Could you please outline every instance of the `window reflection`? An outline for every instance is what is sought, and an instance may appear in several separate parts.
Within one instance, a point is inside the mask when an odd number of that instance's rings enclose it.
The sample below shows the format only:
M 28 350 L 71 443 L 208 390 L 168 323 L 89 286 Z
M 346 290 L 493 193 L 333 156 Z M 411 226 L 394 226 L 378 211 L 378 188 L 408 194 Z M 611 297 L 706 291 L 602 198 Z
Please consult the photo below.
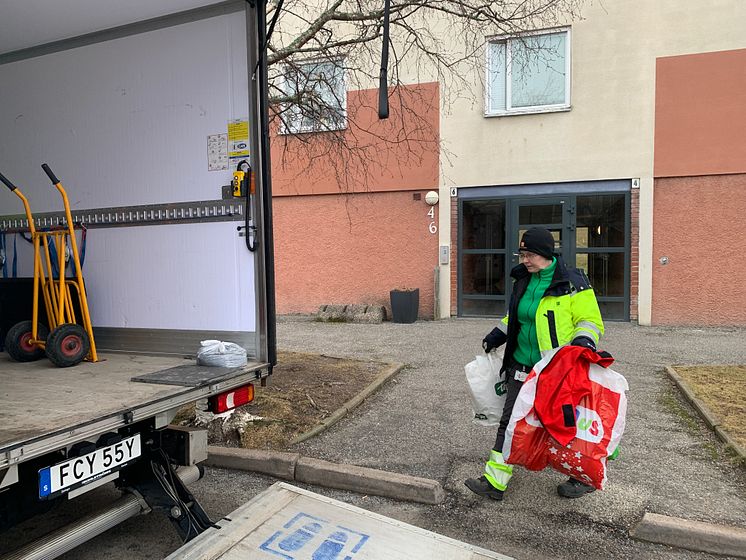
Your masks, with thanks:
M 480 254 L 467 254 L 463 256 L 462 277 L 462 293 L 467 294 L 504 295 L 505 291 L 504 281 L 505 281 L 505 254 L 488 255 Z
M 601 297 L 608 296 L 624 296 L 624 267 L 625 255 L 622 251 L 617 253 L 580 253 L 576 254 L 576 268 L 580 268 L 584 269 L 597 296 Z
M 505 314 L 505 302 L 502 300 L 493 300 L 473 299 L 463 298 L 462 303 L 461 314 L 465 316 L 491 316 L 500 317 Z
M 625 194 L 609 194 L 605 195 L 577 196 L 576 246 L 580 248 L 625 247 Z
M 562 224 L 562 210 L 563 206 L 560 204 L 538 204 L 536 205 L 524 205 L 519 208 L 519 223 L 523 226 L 541 225 L 558 224 Z
M 505 200 L 495 201 L 464 201 L 463 206 L 463 249 L 505 249 Z

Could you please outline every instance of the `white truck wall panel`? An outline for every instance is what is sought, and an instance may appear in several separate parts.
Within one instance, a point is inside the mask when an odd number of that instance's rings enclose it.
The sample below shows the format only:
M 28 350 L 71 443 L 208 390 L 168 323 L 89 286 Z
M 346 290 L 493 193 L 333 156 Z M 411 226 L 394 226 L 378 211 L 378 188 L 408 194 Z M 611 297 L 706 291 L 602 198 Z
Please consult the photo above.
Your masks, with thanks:
M 62 211 L 61 199 L 39 166 L 48 162 L 65 187 L 73 210 L 216 199 L 230 179 L 229 171 L 207 172 L 207 135 L 225 132 L 228 120 L 247 116 L 248 103 L 244 14 L 239 12 L 47 55 L 0 66 L 0 171 L 16 183 L 28 198 L 33 212 Z M 235 230 L 239 221 L 89 229 L 84 272 L 94 326 L 199 330 L 255 330 L 254 260 Z M 30 276 L 33 272 L 30 244 L 17 240 L 19 276 Z M 23 213 L 19 200 L 3 187 L 0 193 L 0 215 Z
M 111 207 L 220 198 L 220 186 L 230 183 L 230 172 L 207 172 L 207 135 L 225 132 L 228 119 L 246 116 L 248 109 L 246 77 L 245 26 L 243 14 L 236 13 L 91 45 L 0 66 L 0 171 L 24 188 L 35 212 L 59 210 L 59 200 L 39 165 L 47 161 L 68 190 L 73 208 Z
M 161 328 L 165 329 L 254 331 L 254 298 L 240 287 L 253 284 L 253 259 L 236 230 L 236 222 L 213 223 L 95 229 L 89 231 L 84 272 L 91 302 L 92 323 L 98 327 Z

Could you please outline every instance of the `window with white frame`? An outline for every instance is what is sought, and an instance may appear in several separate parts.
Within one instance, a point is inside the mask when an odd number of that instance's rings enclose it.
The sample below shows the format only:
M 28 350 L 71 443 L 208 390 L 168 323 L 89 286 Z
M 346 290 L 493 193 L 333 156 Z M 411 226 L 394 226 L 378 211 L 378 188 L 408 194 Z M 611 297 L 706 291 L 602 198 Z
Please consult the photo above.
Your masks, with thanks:
M 486 115 L 500 115 L 516 113 L 545 112 L 570 108 L 570 37 L 569 29 L 562 29 L 511 37 L 490 39 L 487 44 L 487 72 Z
M 341 60 L 335 61 L 308 62 L 286 67 L 284 93 L 291 99 L 284 113 L 284 123 L 283 132 L 287 134 L 310 132 L 319 132 L 344 129 L 346 125 L 346 90 L 345 69 Z

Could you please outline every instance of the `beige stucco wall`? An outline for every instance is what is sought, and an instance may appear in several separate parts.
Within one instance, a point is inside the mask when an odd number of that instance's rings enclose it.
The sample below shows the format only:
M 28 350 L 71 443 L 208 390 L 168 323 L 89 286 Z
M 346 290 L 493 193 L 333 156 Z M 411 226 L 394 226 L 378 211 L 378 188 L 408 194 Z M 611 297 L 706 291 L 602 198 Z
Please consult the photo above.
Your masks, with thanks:
M 640 178 L 640 233 L 639 322 L 646 325 L 651 322 L 653 191 L 653 151 L 655 95 L 655 62 L 657 57 L 746 47 L 743 23 L 746 19 L 746 3 L 741 0 L 714 0 L 706 5 L 699 0 L 617 0 L 588 3 L 583 11 L 584 20 L 571 25 L 572 87 L 571 110 L 566 112 L 487 118 L 483 116 L 483 103 L 455 102 L 444 92 L 440 127 L 443 150 L 450 155 L 441 158 L 440 200 L 447 200 L 451 187 L 587 180 Z M 441 268 L 440 289 L 441 309 L 446 316 L 450 306 L 450 264 Z M 448 205 L 440 204 L 440 245 L 449 245 L 451 220 Z M 480 75 L 474 74 L 473 81 L 478 84 Z

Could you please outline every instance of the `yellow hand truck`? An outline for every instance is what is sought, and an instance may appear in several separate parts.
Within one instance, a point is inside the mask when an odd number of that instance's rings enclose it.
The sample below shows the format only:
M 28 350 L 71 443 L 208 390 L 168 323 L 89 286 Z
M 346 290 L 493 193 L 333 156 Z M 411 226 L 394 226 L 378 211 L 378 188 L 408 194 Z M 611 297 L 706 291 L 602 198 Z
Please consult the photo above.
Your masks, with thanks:
M 28 200 L 14 184 L 0 173 L 0 181 L 22 200 L 34 248 L 34 275 L 32 320 L 19 322 L 8 330 L 5 341 L 5 348 L 11 358 L 20 362 L 34 361 L 45 355 L 58 367 L 68 367 L 76 365 L 85 359 L 92 362 L 98 361 L 77 245 L 75 231 L 67 195 L 61 183 L 47 164 L 42 164 L 42 168 L 62 197 L 65 211 L 66 225 L 42 230 L 36 229 Z M 65 256 L 68 241 L 75 268 L 75 278 L 67 278 Z M 39 322 L 39 297 L 41 293 L 49 324 L 49 330 Z M 59 279 L 54 278 L 52 257 L 49 246 L 53 243 L 57 246 L 57 265 Z M 73 290 L 77 295 L 82 325 L 77 323 L 73 301 Z

